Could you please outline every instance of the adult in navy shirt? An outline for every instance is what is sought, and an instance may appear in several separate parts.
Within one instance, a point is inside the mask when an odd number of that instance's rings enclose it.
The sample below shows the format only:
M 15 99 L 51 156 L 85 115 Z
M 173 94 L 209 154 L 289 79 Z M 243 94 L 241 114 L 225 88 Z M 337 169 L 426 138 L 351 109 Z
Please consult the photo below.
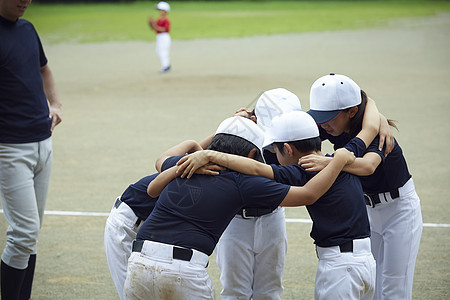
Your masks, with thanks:
M 55 126 L 61 122 L 62 110 L 52 73 L 49 67 L 38 35 L 31 23 L 21 18 L 32 0 L 0 0 L 0 197 L 8 225 L 6 245 L 1 257 L 1 294 L 3 299 L 18 299 L 30 299 L 36 259 L 38 234 L 42 223 L 52 163 L 52 144 L 51 135 Z
M 343 166 L 351 160 L 351 154 L 347 151 L 340 154 L 332 167 L 324 170 L 311 185 L 303 187 L 292 187 L 261 177 L 249 176 L 228 170 L 222 170 L 218 176 L 193 175 L 190 179 L 176 178 L 176 164 L 180 156 L 168 157 L 165 153 L 158 161 L 156 167 L 166 169 L 149 186 L 149 193 L 155 196 L 167 185 L 160 195 L 155 208 L 139 230 L 136 241 L 133 245 L 133 252 L 129 260 L 124 292 L 125 299 L 155 299 L 166 295 L 179 299 L 215 299 L 215 293 L 208 274 L 205 269 L 208 259 L 221 235 L 231 220 L 242 207 L 249 205 L 255 207 L 269 205 L 274 209 L 281 204 L 295 206 L 314 201 L 329 188 Z M 261 160 L 262 135 L 259 128 L 254 122 L 242 117 L 232 117 L 222 123 L 208 148 Z M 179 148 L 173 155 L 186 153 L 185 149 Z M 157 194 L 153 194 L 153 185 L 158 185 Z

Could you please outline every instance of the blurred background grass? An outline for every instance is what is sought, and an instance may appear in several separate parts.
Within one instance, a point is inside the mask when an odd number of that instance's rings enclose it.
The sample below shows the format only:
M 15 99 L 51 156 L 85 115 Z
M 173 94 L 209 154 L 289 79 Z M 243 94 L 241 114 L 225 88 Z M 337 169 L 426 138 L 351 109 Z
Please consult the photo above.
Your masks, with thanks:
M 259 35 L 343 30 L 385 26 L 391 19 L 434 15 L 439 12 L 450 11 L 450 1 L 406 1 L 398 0 L 396 1 L 231 1 L 220 2 L 210 1 L 194 1 L 182 2 L 170 1 L 171 9 L 169 16 L 172 22 L 171 34 L 173 39 L 187 40 L 201 38 L 226 37 L 239 37 Z M 154 1 L 138 1 L 133 3 L 73 4 L 52 4 L 32 3 L 25 17 L 35 25 L 40 35 L 49 43 L 72 42 L 79 43 L 113 41 L 150 41 L 156 38 L 147 25 L 148 16 L 158 17 L 158 12 L 153 8 Z

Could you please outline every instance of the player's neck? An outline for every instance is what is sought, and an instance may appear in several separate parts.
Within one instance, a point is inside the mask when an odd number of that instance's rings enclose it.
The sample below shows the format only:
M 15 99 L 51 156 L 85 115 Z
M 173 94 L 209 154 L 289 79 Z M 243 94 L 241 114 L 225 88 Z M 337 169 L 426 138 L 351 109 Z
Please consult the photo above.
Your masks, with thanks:
M 304 156 L 306 156 L 311 154 L 318 155 L 322 155 L 321 151 L 309 151 L 305 152 L 298 152 L 297 158 L 299 159 Z

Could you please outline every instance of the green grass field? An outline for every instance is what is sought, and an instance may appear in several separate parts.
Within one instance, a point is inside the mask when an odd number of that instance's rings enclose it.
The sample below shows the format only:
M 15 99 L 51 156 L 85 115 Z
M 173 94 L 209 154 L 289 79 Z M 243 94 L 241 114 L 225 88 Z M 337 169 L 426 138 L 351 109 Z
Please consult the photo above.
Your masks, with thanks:
M 172 38 L 186 40 L 200 38 L 223 37 L 240 37 L 257 35 L 344 30 L 384 26 L 392 19 L 408 17 L 430 16 L 443 11 L 450 11 L 450 2 L 440 1 L 284 1 L 262 2 L 257 1 L 245 2 L 178 2 L 172 1 L 169 16 L 172 22 Z M 157 17 L 159 13 L 153 8 L 154 2 L 140 2 L 112 4 L 75 4 L 53 5 L 33 3 L 25 16 L 34 23 L 42 36 L 52 43 L 65 42 L 81 42 L 147 40 L 155 40 L 148 27 L 147 20 L 149 16 Z

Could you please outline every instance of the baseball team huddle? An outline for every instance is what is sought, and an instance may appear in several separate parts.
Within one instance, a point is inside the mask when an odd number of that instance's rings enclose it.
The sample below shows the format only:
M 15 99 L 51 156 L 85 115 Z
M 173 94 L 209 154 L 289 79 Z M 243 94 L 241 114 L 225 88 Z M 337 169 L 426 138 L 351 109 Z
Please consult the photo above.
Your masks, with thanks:
M 155 161 L 156 173 L 147 175 L 127 187 L 114 203 L 105 225 L 104 246 L 111 276 L 121 299 L 216 299 L 216 294 L 207 270 L 210 255 L 215 251 L 222 288 L 220 299 L 281 299 L 283 290 L 282 282 L 287 248 L 287 239 L 284 207 L 305 206 L 313 222 L 311 233 L 318 259 L 315 281 L 315 299 L 412 299 L 413 276 L 423 225 L 419 198 L 401 148 L 393 136 L 390 128 L 396 125 L 379 112 L 374 101 L 348 76 L 333 73 L 319 78 L 310 87 L 310 111 L 303 112 L 298 96 L 283 88 L 269 89 L 260 95 L 253 110 L 241 109 L 221 122 L 213 134 L 201 141 L 187 140 L 163 152 Z M 31 23 L 21 18 L 32 0 L 0 0 L 0 200 L 8 224 L 6 245 L 1 257 L 1 299 L 30 299 L 36 263 L 38 233 L 42 223 L 52 163 L 52 133 L 62 119 L 62 107 L 51 70 L 38 35 Z M 167 52 L 170 48 L 169 21 L 164 19 L 170 7 L 161 1 L 156 8 L 161 11 L 161 21 L 148 20 L 150 25 L 162 37 L 161 56 L 162 73 L 171 70 Z M 320 148 L 324 139 L 334 145 L 335 153 L 323 155 Z
M 129 186 L 115 201 L 105 227 L 104 242 L 107 259 L 112 278 L 121 299 L 218 299 L 206 268 L 210 255 L 215 252 L 222 286 L 221 299 L 281 299 L 283 290 L 282 282 L 287 245 L 284 207 L 306 206 L 313 223 L 310 235 L 314 242 L 318 261 L 315 283 L 315 299 L 412 299 L 413 276 L 423 225 L 419 199 L 401 149 L 389 128 L 395 124 L 380 114 L 374 101 L 348 76 L 332 73 L 316 79 L 310 90 L 310 111 L 303 112 L 298 96 L 283 88 L 269 89 L 260 95 L 253 110 L 241 109 L 220 123 L 214 134 L 201 141 L 187 140 L 165 151 L 155 161 L 157 173 L 146 176 Z M 322 140 L 329 140 L 334 146 L 335 153 L 323 155 L 321 149 Z

